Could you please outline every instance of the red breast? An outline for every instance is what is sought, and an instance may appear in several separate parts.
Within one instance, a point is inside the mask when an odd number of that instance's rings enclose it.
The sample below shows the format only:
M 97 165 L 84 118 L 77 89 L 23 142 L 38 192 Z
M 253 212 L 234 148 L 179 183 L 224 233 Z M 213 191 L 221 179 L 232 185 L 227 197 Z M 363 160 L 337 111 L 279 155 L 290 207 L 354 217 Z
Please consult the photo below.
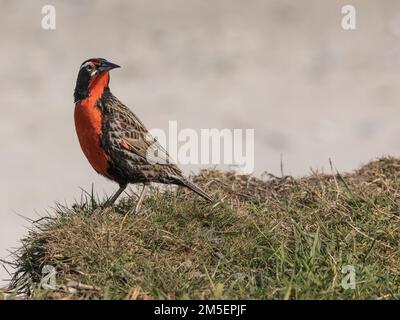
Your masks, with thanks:
M 85 155 L 92 166 L 98 173 L 110 178 L 107 172 L 110 160 L 110 156 L 101 146 L 102 125 L 103 117 L 101 112 L 97 105 L 97 103 L 109 81 L 109 72 L 104 72 L 92 79 L 89 86 L 89 97 L 76 103 L 74 114 L 75 124 L 76 130 L 81 147 Z

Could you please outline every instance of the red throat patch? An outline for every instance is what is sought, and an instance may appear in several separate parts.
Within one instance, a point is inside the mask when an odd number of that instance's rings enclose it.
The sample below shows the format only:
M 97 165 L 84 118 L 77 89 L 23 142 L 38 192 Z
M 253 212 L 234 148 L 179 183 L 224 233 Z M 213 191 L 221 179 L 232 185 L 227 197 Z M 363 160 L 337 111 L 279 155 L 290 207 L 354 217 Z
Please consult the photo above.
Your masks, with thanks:
M 109 177 L 107 172 L 110 160 L 110 156 L 101 146 L 102 113 L 97 106 L 97 102 L 103 93 L 104 89 L 108 84 L 109 80 L 109 72 L 105 72 L 91 79 L 89 86 L 89 97 L 76 103 L 74 112 L 75 126 L 79 141 L 83 152 L 94 169 L 99 173 L 107 177 Z

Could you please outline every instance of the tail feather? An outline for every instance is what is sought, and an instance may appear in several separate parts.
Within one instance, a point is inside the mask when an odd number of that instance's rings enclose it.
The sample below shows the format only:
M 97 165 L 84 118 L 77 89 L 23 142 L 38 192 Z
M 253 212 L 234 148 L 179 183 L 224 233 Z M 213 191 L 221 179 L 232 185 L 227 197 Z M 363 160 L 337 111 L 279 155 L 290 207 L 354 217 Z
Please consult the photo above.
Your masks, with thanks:
M 182 184 L 188 188 L 196 193 L 203 198 L 211 202 L 214 202 L 214 200 L 205 192 L 199 187 L 193 183 L 188 180 L 185 179 L 184 181 L 181 181 Z

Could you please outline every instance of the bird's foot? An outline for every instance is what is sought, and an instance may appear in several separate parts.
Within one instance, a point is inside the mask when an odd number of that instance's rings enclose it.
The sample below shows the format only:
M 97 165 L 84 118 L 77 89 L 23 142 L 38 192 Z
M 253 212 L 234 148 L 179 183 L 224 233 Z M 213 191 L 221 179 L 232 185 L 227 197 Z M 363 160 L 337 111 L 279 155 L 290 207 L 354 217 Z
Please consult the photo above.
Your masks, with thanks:
M 131 209 L 128 213 L 130 215 L 139 215 L 143 213 L 143 211 L 141 207 L 141 206 L 136 205 L 135 207 Z

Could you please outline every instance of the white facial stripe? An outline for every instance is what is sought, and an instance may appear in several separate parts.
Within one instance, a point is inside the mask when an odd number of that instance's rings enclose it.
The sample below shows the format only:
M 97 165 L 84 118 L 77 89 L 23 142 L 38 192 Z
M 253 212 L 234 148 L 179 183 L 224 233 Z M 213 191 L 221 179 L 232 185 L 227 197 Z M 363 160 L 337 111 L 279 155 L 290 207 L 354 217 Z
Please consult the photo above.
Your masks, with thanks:
M 93 64 L 89 61 L 85 63 L 81 66 L 80 70 L 81 69 L 87 67 L 87 66 Z

